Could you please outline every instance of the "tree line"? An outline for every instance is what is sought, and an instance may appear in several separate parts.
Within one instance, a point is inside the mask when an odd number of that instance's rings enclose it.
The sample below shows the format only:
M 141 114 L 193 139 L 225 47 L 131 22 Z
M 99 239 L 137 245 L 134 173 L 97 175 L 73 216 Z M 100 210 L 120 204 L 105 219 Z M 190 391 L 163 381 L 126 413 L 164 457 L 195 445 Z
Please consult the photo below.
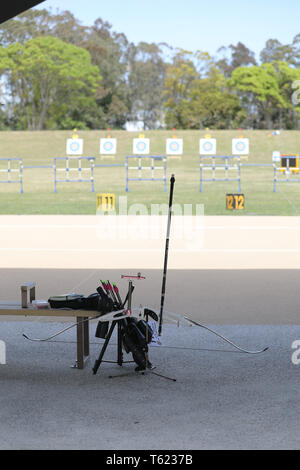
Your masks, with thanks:
M 291 101 L 295 86 L 300 85 L 300 35 L 296 36 L 291 44 L 285 45 L 274 39 L 269 39 L 260 54 L 259 63 L 255 58 L 255 54 L 242 43 L 221 47 L 214 56 L 200 50 L 193 52 L 172 48 L 169 44 L 140 42 L 136 45 L 128 41 L 126 35 L 112 30 L 112 25 L 99 18 L 90 26 L 85 26 L 68 11 L 53 13 L 50 9 L 28 11 L 0 26 L 0 129 L 22 130 L 69 129 L 76 127 L 80 129 L 123 128 L 127 121 L 143 121 L 145 129 L 173 128 L 190 129 L 230 129 L 239 127 L 256 129 L 271 128 L 299 129 L 300 106 Z

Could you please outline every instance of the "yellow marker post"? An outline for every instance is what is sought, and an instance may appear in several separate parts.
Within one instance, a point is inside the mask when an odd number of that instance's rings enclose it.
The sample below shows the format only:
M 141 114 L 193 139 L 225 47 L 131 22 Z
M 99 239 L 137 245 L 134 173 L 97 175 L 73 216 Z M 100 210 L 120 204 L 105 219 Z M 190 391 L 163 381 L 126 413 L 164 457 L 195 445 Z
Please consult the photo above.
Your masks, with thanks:
M 74 127 L 73 132 L 72 139 L 78 139 L 79 137 L 79 135 L 77 133 L 77 129 L 75 128 Z
M 207 133 L 205 136 L 205 139 L 211 139 L 212 137 L 210 133 L 208 131 L 211 129 L 207 128 L 205 129 Z
M 96 211 L 100 210 L 103 212 L 110 212 L 115 210 L 115 194 L 111 193 L 98 193 L 96 197 Z

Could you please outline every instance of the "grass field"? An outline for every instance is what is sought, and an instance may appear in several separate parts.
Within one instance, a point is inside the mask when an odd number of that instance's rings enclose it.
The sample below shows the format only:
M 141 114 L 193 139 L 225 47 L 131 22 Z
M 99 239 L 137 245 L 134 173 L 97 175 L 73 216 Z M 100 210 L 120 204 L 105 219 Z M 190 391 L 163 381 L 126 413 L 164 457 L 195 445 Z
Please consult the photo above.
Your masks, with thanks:
M 95 193 L 90 193 L 90 183 L 59 183 L 57 195 L 53 193 L 53 169 L 24 169 L 24 194 L 19 194 L 19 185 L 0 184 L 0 214 L 95 214 L 96 192 L 112 192 L 119 196 L 128 195 L 128 205 L 135 203 L 151 204 L 168 203 L 168 194 L 163 192 L 163 184 L 156 182 L 131 182 L 129 194 L 125 192 L 125 167 L 95 169 Z M 200 173 L 199 168 L 199 138 L 204 137 L 206 131 L 177 131 L 177 136 L 184 138 L 184 154 L 181 160 L 168 158 L 168 177 L 174 172 L 176 176 L 176 185 L 174 202 L 182 204 L 204 204 L 205 215 L 233 215 L 225 207 L 225 193 L 237 192 L 238 186 L 237 182 L 219 183 L 204 183 L 204 193 L 199 192 Z M 245 211 L 236 213 L 237 216 L 246 215 L 300 215 L 300 184 L 291 183 L 278 183 L 278 192 L 273 194 L 273 169 L 243 168 L 242 173 L 242 191 L 246 197 Z M 24 165 L 52 165 L 54 157 L 65 156 L 66 139 L 71 137 L 72 131 L 44 131 L 42 132 L 0 132 L 1 147 L 0 158 L 13 157 L 21 157 Z M 279 150 L 286 153 L 298 153 L 300 149 L 300 131 L 284 131 L 280 136 L 270 137 L 270 131 L 243 131 L 243 136 L 250 138 L 250 150 L 249 163 L 272 163 L 272 150 Z M 96 163 L 124 163 L 126 155 L 132 155 L 132 139 L 139 134 L 122 131 L 113 132 L 113 136 L 118 138 L 118 154 L 114 160 L 101 160 L 99 154 L 99 138 L 105 137 L 106 131 L 81 131 L 79 136 L 84 139 L 84 155 L 97 157 Z M 151 138 L 151 155 L 164 155 L 166 138 L 173 136 L 171 131 L 148 131 L 145 136 Z M 237 131 L 211 131 L 212 136 L 217 138 L 218 155 L 231 155 L 231 139 L 240 135 Z M 3 171 L 0 175 L 1 180 L 6 179 L 7 175 Z

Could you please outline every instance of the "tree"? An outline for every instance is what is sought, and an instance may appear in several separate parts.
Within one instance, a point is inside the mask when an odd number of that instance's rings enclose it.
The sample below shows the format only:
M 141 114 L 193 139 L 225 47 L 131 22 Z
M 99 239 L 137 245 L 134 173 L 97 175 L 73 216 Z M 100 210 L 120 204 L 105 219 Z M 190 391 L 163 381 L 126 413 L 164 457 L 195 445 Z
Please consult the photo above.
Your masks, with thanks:
M 166 70 L 165 64 L 161 54 L 161 50 L 159 46 L 153 43 L 149 44 L 141 41 L 137 46 L 131 45 L 129 53 L 129 59 L 127 79 L 128 95 L 128 107 L 130 111 L 129 115 L 131 120 L 138 120 L 143 121 L 145 129 L 157 128 L 158 122 L 163 121 L 163 108 L 162 103 Z
M 291 45 L 283 45 L 276 39 L 271 39 L 266 42 L 264 49 L 261 51 L 260 56 L 262 63 L 269 63 L 281 61 L 284 61 L 290 64 L 295 64 L 295 48 Z
M 277 125 L 276 127 L 284 127 L 288 129 L 294 129 L 298 127 L 300 115 L 300 106 L 293 103 L 292 95 L 293 95 L 295 88 L 293 88 L 293 84 L 298 84 L 299 89 L 300 77 L 300 69 L 291 66 L 285 62 L 281 61 L 274 65 L 277 75 L 279 85 L 280 93 L 285 103 L 285 106 L 278 109 L 274 119 Z
M 164 105 L 166 112 L 165 120 L 168 127 L 188 128 L 190 124 L 189 112 L 190 102 L 190 94 L 195 81 L 199 77 L 193 59 L 193 54 L 187 51 L 179 50 L 173 60 L 173 64 L 167 68 L 165 83 L 164 98 Z
M 15 111 L 21 109 L 26 119 L 27 128 L 32 130 L 43 129 L 48 118 L 55 121 L 58 126 L 60 120 L 64 118 L 68 110 L 74 108 L 74 103 L 81 108 L 93 106 L 95 93 L 101 77 L 97 68 L 91 64 L 90 55 L 86 50 L 64 42 L 56 38 L 44 36 L 29 40 L 24 45 L 17 43 L 1 49 L 0 60 L 0 69 L 4 74 L 10 91 L 10 95 Z
M 294 63 L 296 67 L 299 67 L 300 65 L 300 33 L 294 37 L 292 45 L 293 51 Z
M 297 122 L 299 109 L 293 106 L 291 96 L 293 91 L 292 86 L 293 81 L 300 79 L 300 73 L 299 69 L 295 69 L 283 62 L 279 62 L 273 64 L 267 63 L 260 66 L 246 67 L 240 67 L 234 71 L 231 78 L 228 83 L 232 90 L 235 90 L 240 98 L 242 105 L 247 112 L 247 124 L 254 127 L 270 129 L 278 125 L 282 128 L 284 116 L 294 116 L 294 123 Z
M 98 127 L 103 127 L 107 126 L 114 127 L 122 127 L 126 121 L 128 113 L 127 100 L 127 86 L 126 82 L 127 60 L 126 56 L 128 47 L 128 41 L 125 35 L 113 32 L 112 27 L 108 22 L 104 22 L 100 17 L 94 23 L 90 30 L 87 38 L 81 45 L 91 53 L 92 63 L 97 66 L 102 76 L 102 80 L 97 90 L 96 97 L 98 119 L 94 123 L 98 123 Z
M 0 44 L 4 47 L 17 42 L 24 44 L 29 40 L 41 36 L 52 36 L 57 37 L 66 42 L 80 46 L 88 34 L 89 28 L 82 26 L 78 20 L 73 15 L 70 11 L 63 11 L 53 15 L 51 11 L 44 9 L 31 9 L 0 25 Z
M 53 129 L 123 127 L 127 120 L 143 120 L 145 129 L 155 128 L 165 124 L 169 127 L 194 128 L 213 127 L 217 128 L 244 127 L 265 128 L 278 127 L 299 128 L 300 107 L 292 103 L 292 95 L 300 79 L 300 33 L 294 37 L 292 44 L 282 44 L 276 39 L 269 39 L 260 55 L 263 65 L 258 66 L 253 52 L 241 42 L 220 48 L 216 58 L 210 57 L 208 53 L 200 51 L 194 53 L 174 48 L 164 43 L 160 44 L 141 42 L 137 45 L 130 43 L 124 34 L 114 31 L 111 24 L 99 18 L 90 26 L 85 26 L 69 11 L 56 11 L 40 9 L 27 11 L 0 26 L 0 72 L 3 88 L 0 98 L 0 128 L 23 129 Z
M 38 10 L 30 9 L 19 15 L 0 25 L 0 44 L 4 47 L 13 44 L 17 42 L 22 44 L 31 39 L 40 35 L 49 35 L 51 32 L 51 16 L 46 9 Z
M 216 67 L 208 54 L 198 51 L 193 55 L 185 51 L 181 51 L 175 56 L 173 65 L 168 69 L 165 85 L 165 94 L 166 122 L 168 127 L 190 128 L 195 129 L 208 127 L 212 127 L 221 129 L 239 125 L 244 116 L 238 97 L 230 93 L 226 86 L 226 81 L 223 74 Z
M 237 46 L 232 44 L 227 47 L 222 47 L 217 51 L 219 54 L 223 54 L 223 57 L 215 61 L 217 66 L 223 73 L 226 78 L 229 78 L 234 70 L 242 66 L 256 65 L 255 54 L 242 43 L 238 42 Z
M 189 126 L 193 128 L 205 128 L 226 129 L 239 127 L 245 118 L 245 113 L 242 109 L 238 97 L 231 93 L 227 88 L 224 76 L 214 67 L 208 77 L 195 81 L 191 93 L 191 110 L 190 115 L 194 121 L 194 125 Z
M 71 44 L 79 46 L 83 46 L 84 41 L 87 39 L 90 32 L 90 27 L 82 26 L 79 20 L 77 20 L 71 12 L 66 10 L 50 16 L 51 30 L 51 35 Z

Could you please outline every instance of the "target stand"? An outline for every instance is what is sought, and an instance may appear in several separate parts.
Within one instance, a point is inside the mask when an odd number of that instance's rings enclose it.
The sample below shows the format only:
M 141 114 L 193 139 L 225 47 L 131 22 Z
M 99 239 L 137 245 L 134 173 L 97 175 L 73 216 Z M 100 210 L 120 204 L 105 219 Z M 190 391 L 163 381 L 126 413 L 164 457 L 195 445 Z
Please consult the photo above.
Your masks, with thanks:
M 54 160 L 54 193 L 57 193 L 57 183 L 91 183 L 91 192 L 94 192 L 94 177 L 95 157 L 55 157 Z M 77 178 L 73 178 L 70 176 L 73 172 L 77 173 Z M 60 173 L 64 173 L 64 178 L 58 178 L 58 174 L 62 174 Z M 64 162 L 64 168 L 58 166 L 60 162 Z M 86 161 L 89 165 L 85 167 L 81 164 Z M 88 176 L 83 175 L 83 173 L 88 173 Z M 72 167 L 72 163 L 76 163 L 76 165 Z
M 23 162 L 21 158 L 0 158 L 0 174 L 7 173 L 7 179 L 0 179 L 0 183 L 7 184 L 20 184 L 20 194 L 24 193 L 23 192 Z M 5 168 L 2 167 L 2 164 L 4 164 Z M 15 179 L 13 176 L 14 174 L 16 177 Z
M 203 192 L 203 182 L 238 182 L 238 192 L 241 192 L 241 160 L 240 156 L 204 156 L 200 155 L 200 192 Z M 211 177 L 209 178 L 204 177 L 204 172 L 209 171 L 211 172 Z M 222 178 L 217 176 L 217 172 L 221 172 L 225 175 Z M 209 163 L 204 163 L 203 160 L 209 160 Z M 232 176 L 232 172 L 236 172 L 235 176 Z
M 126 156 L 126 192 L 129 192 L 129 181 L 162 181 L 164 184 L 164 192 L 168 191 L 167 190 L 167 156 L 137 156 Z M 132 177 L 128 174 L 132 171 L 138 172 L 138 177 Z M 138 166 L 131 166 L 132 159 L 138 160 Z M 149 177 L 144 177 L 143 173 L 145 170 L 149 172 Z M 161 170 L 162 174 L 159 178 L 154 173 Z M 163 162 L 163 166 L 156 166 L 156 162 Z M 142 164 L 146 161 L 151 163 L 145 166 Z

